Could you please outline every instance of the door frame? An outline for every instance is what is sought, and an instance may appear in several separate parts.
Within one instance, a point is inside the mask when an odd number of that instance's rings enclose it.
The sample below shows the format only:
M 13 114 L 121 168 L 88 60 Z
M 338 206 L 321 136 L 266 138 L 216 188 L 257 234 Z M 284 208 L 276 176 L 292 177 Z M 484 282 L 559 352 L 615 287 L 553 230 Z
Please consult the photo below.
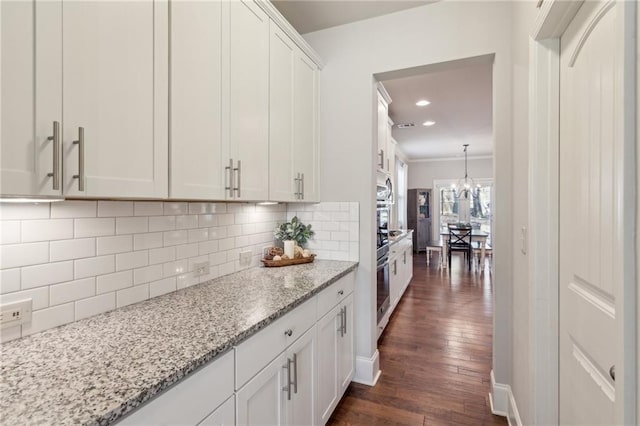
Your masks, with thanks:
M 559 302 L 558 232 L 559 220 L 559 103 L 560 81 L 560 38 L 582 4 L 582 1 L 569 2 L 557 0 L 545 0 L 541 5 L 529 42 L 529 188 L 529 250 L 529 315 L 530 379 L 532 421 L 536 424 L 559 424 Z M 624 86 L 626 118 L 620 127 L 624 135 L 625 163 L 624 178 L 624 195 L 619 201 L 623 209 L 624 247 L 625 254 L 623 272 L 625 302 L 617 320 L 624 324 L 625 353 L 615 363 L 625 362 L 626 378 L 622 378 L 625 398 L 624 412 L 616 412 L 617 421 L 632 424 L 640 417 L 637 385 L 640 381 L 637 375 L 640 369 L 636 360 L 638 332 L 640 325 L 636 324 L 637 298 L 636 255 L 636 223 L 639 218 L 636 200 L 636 170 L 637 166 L 636 153 L 636 109 L 640 112 L 636 90 L 636 50 L 639 46 L 627 42 L 621 82 Z M 624 38 L 636 39 L 636 13 L 640 13 L 634 2 L 620 1 L 617 7 L 624 8 L 623 19 L 619 18 L 619 43 Z

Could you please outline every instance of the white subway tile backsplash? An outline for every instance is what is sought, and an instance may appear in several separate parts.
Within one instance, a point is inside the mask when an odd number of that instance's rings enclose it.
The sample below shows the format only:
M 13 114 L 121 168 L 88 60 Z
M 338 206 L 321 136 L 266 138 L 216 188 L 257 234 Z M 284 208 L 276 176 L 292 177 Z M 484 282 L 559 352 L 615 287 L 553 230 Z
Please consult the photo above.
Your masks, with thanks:
M 2 221 L 0 231 L 0 244 L 13 244 L 21 242 L 21 221 Z
M 133 271 L 134 275 L 133 282 L 135 286 L 141 284 L 159 280 L 163 277 L 163 264 L 158 264 L 136 269 Z
M 53 306 L 66 303 L 73 301 L 87 298 L 96 295 L 96 278 L 93 277 L 83 279 L 50 286 L 49 289 L 50 305 Z
M 153 233 L 134 234 L 134 250 L 139 250 L 155 248 L 163 247 L 163 232 L 157 232 Z
M 133 270 L 126 270 L 128 271 L 114 273 L 100 276 L 96 277 L 96 286 L 97 294 L 101 294 L 111 292 L 132 286 L 133 284 Z
M 172 277 L 150 283 L 149 286 L 149 294 L 151 298 L 165 294 L 177 290 L 176 277 Z
M 114 292 L 97 296 L 81 300 L 75 302 L 75 320 L 78 320 L 92 316 L 115 309 L 116 305 L 116 296 Z
M 188 214 L 188 203 L 182 202 L 164 202 L 164 215 L 181 215 Z
M 148 217 L 120 217 L 116 219 L 116 234 L 120 235 L 125 234 L 141 233 L 148 232 Z
M 134 215 L 133 201 L 98 201 L 98 217 L 109 217 L 130 216 Z
M 26 289 L 73 280 L 73 261 L 68 261 L 66 262 L 58 262 L 26 267 L 22 268 L 21 275 L 21 288 Z
M 135 303 L 143 301 L 149 298 L 149 284 L 143 284 L 137 286 L 117 291 L 116 294 L 116 305 L 118 308 L 129 305 Z
M 159 217 L 149 217 L 149 232 L 165 231 L 174 230 L 176 229 L 176 220 L 175 216 L 161 216 Z
M 166 247 L 164 248 L 153 249 L 149 250 L 149 264 L 152 265 L 159 263 L 162 263 L 174 260 L 176 259 L 176 251 L 175 247 Z
M 83 218 L 81 219 L 75 219 L 74 223 L 75 231 L 75 238 L 92 237 L 111 235 L 114 235 L 115 231 L 115 218 Z
M 149 202 L 139 201 L 141 202 L 136 201 L 134 204 L 134 216 L 154 216 L 163 215 L 163 202 Z
M 77 279 L 100 275 L 115 272 L 115 255 L 108 255 L 106 256 L 102 256 L 91 258 L 76 260 L 74 262 L 74 278 Z
M 148 250 L 142 250 L 126 253 L 116 254 L 116 270 L 119 271 L 147 266 L 149 263 L 149 254 Z
M 133 235 L 121 235 L 119 236 L 98 237 L 96 240 L 97 246 L 97 256 L 120 253 L 132 251 L 133 249 Z
M 74 303 L 68 303 L 66 304 L 60 305 L 32 312 L 32 320 L 22 325 L 22 335 L 26 336 L 51 328 L 66 324 L 74 321 Z
M 20 281 L 21 277 L 20 268 L 16 268 L 14 269 L 6 269 L 0 270 L 0 294 L 12 292 L 20 290 Z
M 47 286 L 38 288 L 1 295 L 0 296 L 0 304 L 8 303 L 28 299 L 32 299 L 32 310 L 38 310 L 46 308 L 49 306 L 49 289 Z
M 27 203 L 23 204 L 19 203 L 0 203 L 0 220 L 17 220 L 40 219 L 48 219 L 50 216 L 50 203 Z
M 87 218 L 96 217 L 97 211 L 97 201 L 66 201 L 64 202 L 51 203 L 51 218 Z
M 273 231 L 276 225 L 296 215 L 304 222 L 312 224 L 317 236 L 308 245 L 320 258 L 357 260 L 359 249 L 358 203 L 334 203 L 263 206 L 245 203 L 200 203 L 143 201 L 66 201 L 52 204 L 0 205 L 2 232 L 0 251 L 0 301 L 30 296 L 34 301 L 33 322 L 1 332 L 0 341 L 23 336 L 183 288 L 240 270 L 239 253 L 246 250 L 252 253 L 251 266 L 259 265 L 263 247 L 274 244 Z M 196 278 L 193 273 L 193 264 L 209 261 L 209 274 Z
M 96 242 L 95 238 L 83 238 L 77 239 L 54 241 L 50 242 L 50 261 L 53 262 L 91 257 L 96 256 Z
M 49 242 L 41 242 L 38 243 L 7 245 L 0 246 L 0 268 L 5 269 L 17 267 L 44 263 L 48 262 L 49 256 Z

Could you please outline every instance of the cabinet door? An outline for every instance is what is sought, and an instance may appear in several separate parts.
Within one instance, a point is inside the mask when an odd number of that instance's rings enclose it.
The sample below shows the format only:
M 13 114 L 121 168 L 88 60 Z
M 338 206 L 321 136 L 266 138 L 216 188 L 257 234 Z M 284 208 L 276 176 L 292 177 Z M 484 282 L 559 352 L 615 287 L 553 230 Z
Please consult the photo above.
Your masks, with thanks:
M 228 102 L 223 123 L 227 121 L 228 158 L 232 159 L 237 170 L 234 174 L 234 186 L 241 188 L 234 192 L 234 198 L 244 200 L 268 200 L 268 184 L 269 152 L 268 148 L 269 126 L 269 17 L 254 1 L 242 0 L 222 4 L 229 10 L 228 53 L 229 59 L 223 72 L 229 83 L 223 87 L 229 92 L 226 98 Z
M 135 2 L 71 1 L 63 3 L 63 64 L 64 158 L 65 189 L 66 195 L 96 197 L 167 197 L 168 186 L 168 1 L 139 0 Z M 84 129 L 84 155 L 80 155 L 82 144 L 74 144 L 79 138 L 79 128 Z M 84 178 L 84 191 L 78 187 Z
M 241 425 L 283 425 L 286 421 L 285 408 L 286 410 L 287 392 L 283 389 L 287 385 L 285 375 L 286 357 L 283 353 L 260 372 L 250 381 L 236 393 L 237 423 Z
M 269 110 L 269 199 L 273 201 L 293 201 L 297 198 L 293 194 L 299 191 L 294 179 L 296 175 L 294 169 L 294 142 L 299 143 L 294 137 L 294 70 L 296 63 L 296 47 L 293 42 L 275 23 L 270 22 L 270 43 L 269 74 L 270 78 L 269 95 L 270 99 Z
M 294 156 L 295 172 L 301 174 L 300 190 L 302 194 L 301 198 L 305 201 L 319 201 L 317 122 L 317 116 L 318 70 L 316 65 L 303 53 L 298 49 L 296 53 L 294 80 L 295 87 L 294 94 Z
M 232 396 L 206 418 L 197 425 L 200 426 L 231 426 L 236 424 L 235 419 L 235 398 L 236 397 Z
M 60 161 L 54 166 L 54 142 L 48 138 L 53 136 L 53 122 L 62 122 L 62 1 L 1 1 L 0 6 L 0 57 L 1 68 L 0 89 L 1 95 L 0 138 L 0 195 L 61 195 L 62 177 L 58 174 L 59 186 L 55 191 L 53 187 L 53 178 L 47 175 L 54 172 L 54 167 L 58 173 L 62 170 Z
M 402 254 L 401 252 L 390 261 L 390 278 L 389 287 L 390 295 L 390 305 L 392 310 L 394 309 L 399 299 L 400 291 L 402 284 Z
M 223 158 L 222 147 L 222 113 L 221 109 L 222 85 L 222 31 L 221 2 L 171 2 L 171 29 L 170 33 L 171 51 L 171 94 L 170 159 L 171 171 L 170 194 L 171 198 L 206 199 L 225 199 L 225 168 L 229 160 Z
M 327 422 L 339 400 L 338 389 L 338 360 L 339 336 L 338 329 L 340 326 L 340 307 L 343 305 L 339 305 L 326 314 L 317 324 L 318 352 L 318 379 L 317 394 L 318 424 L 323 425 Z
M 345 316 L 345 333 L 339 339 L 339 365 L 338 374 L 339 398 L 341 398 L 344 392 L 350 383 L 354 373 L 355 363 L 354 340 L 354 329 L 353 325 L 354 319 L 353 298 L 353 294 L 350 294 L 341 305 L 346 309 Z
M 292 345 L 287 351 L 287 358 L 293 361 L 295 354 L 295 362 L 291 367 L 292 380 L 295 384 L 291 393 L 291 398 L 288 411 L 288 425 L 314 425 L 316 422 L 316 406 L 315 402 L 316 388 L 316 329 L 314 327 L 309 330 Z
M 388 130 L 387 126 L 388 120 L 388 106 L 380 93 L 378 93 L 377 127 L 377 155 L 376 159 L 377 163 L 377 169 L 384 171 L 387 157 L 387 136 Z
M 386 142 L 387 152 L 385 156 L 384 170 L 391 175 L 392 183 L 395 188 L 395 180 L 393 176 L 394 165 L 395 161 L 395 147 L 392 136 L 392 129 L 393 123 L 388 116 L 387 119 L 387 129 Z

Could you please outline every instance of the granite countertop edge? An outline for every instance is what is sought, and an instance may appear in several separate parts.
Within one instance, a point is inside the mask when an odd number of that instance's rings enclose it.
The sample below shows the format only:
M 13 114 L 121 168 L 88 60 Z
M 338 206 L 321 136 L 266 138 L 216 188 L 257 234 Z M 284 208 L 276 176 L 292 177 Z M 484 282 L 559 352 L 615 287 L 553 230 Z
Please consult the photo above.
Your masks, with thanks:
M 265 319 L 255 324 L 199 358 L 195 359 L 187 365 L 159 383 L 140 393 L 139 396 L 123 403 L 118 407 L 106 413 L 101 417 L 96 420 L 95 424 L 103 426 L 111 424 L 131 413 L 137 408 L 150 400 L 181 380 L 203 367 L 215 358 L 233 348 L 269 325 L 276 320 L 283 316 L 331 285 L 357 268 L 358 264 L 357 262 L 349 268 L 339 273 L 328 280 L 323 284 L 315 288 Z M 216 278 L 201 284 L 209 284 L 216 280 Z

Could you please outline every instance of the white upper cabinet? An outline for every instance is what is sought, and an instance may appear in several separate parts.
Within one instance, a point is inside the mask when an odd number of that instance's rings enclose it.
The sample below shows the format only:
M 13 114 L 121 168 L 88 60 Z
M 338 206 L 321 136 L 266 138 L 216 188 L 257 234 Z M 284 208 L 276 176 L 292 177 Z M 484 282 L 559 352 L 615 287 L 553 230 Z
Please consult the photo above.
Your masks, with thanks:
M 0 88 L 1 97 L 0 184 L 0 194 L 28 196 L 61 196 L 62 183 L 60 154 L 61 150 L 62 94 L 62 1 L 1 1 L 0 6 L 1 71 Z
M 217 1 L 213 2 L 171 2 L 170 38 L 171 60 L 171 85 L 170 166 L 171 174 L 170 193 L 171 198 L 202 199 L 225 199 L 225 166 L 229 164 L 222 152 L 222 55 L 222 3 Z
M 228 9 L 229 19 L 224 21 L 229 25 L 227 45 L 222 47 L 227 49 L 228 61 L 223 61 L 223 88 L 228 91 L 227 96 L 223 95 L 227 105 L 223 110 L 223 140 L 227 140 L 228 155 L 223 157 L 230 159 L 230 167 L 232 195 L 228 198 L 242 200 L 268 200 L 269 145 L 269 16 L 253 1 L 242 1 L 223 2 L 223 7 Z
M 275 23 L 271 22 L 270 27 L 270 100 L 269 121 L 270 125 L 269 134 L 269 199 L 276 201 L 290 202 L 296 200 L 298 191 L 294 161 L 294 76 L 297 58 L 297 49 L 294 43 Z
M 168 179 L 168 2 L 143 0 L 134 2 L 99 2 L 71 1 L 63 3 L 63 92 L 64 128 L 63 135 L 65 168 L 65 194 L 75 196 L 100 197 L 140 197 L 161 198 L 167 196 Z
M 296 173 L 300 173 L 298 180 L 298 200 L 305 201 L 319 201 L 318 156 L 317 126 L 318 84 L 318 68 L 305 54 L 297 49 L 296 56 L 294 74 L 294 166 Z

